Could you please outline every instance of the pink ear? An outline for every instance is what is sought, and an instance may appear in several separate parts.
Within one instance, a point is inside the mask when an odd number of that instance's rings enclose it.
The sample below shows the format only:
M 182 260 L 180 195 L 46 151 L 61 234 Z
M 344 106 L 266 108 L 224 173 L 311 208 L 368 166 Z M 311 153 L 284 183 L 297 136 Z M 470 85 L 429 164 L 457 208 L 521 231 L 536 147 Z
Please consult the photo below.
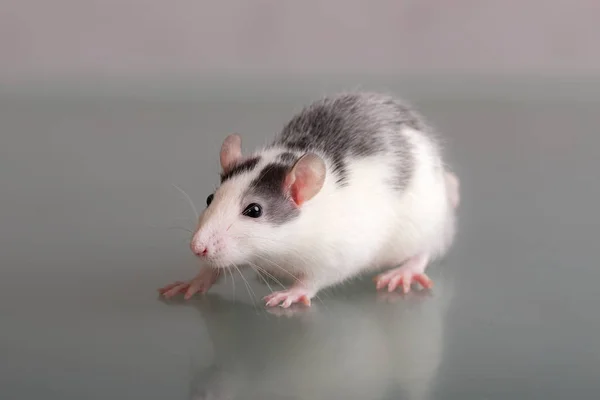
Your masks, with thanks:
M 308 153 L 301 157 L 296 163 L 286 177 L 284 185 L 289 192 L 296 205 L 300 206 L 305 202 L 313 198 L 321 189 L 324 183 L 326 174 L 326 167 L 322 158 L 312 153 Z
M 226 137 L 222 145 L 220 155 L 220 159 L 221 165 L 224 171 L 226 171 L 232 166 L 236 163 L 242 158 L 241 147 L 241 137 L 236 134 L 232 134 Z

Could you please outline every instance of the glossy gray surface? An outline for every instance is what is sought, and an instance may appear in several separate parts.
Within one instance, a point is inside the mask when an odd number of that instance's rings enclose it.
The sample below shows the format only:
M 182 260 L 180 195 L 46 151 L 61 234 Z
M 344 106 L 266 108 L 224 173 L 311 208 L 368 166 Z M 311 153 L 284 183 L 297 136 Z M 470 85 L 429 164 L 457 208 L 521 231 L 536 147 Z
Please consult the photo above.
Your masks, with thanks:
M 254 304 L 241 277 L 217 285 L 208 296 L 188 302 L 160 302 L 154 289 L 171 281 L 193 277 L 197 267 L 186 242 L 194 223 L 192 210 L 173 183 L 187 191 L 199 207 L 217 182 L 219 144 L 229 131 L 241 132 L 250 148 L 274 134 L 299 106 L 322 92 L 256 97 L 231 92 L 218 97 L 94 95 L 1 92 L 0 99 L 0 265 L 0 398 L 5 399 L 529 399 L 590 399 L 600 397 L 600 271 L 596 254 L 600 222 L 599 148 L 600 96 L 580 98 L 575 91 L 558 99 L 544 94 L 494 92 L 442 97 L 412 91 L 409 98 L 445 134 L 449 156 L 462 181 L 459 240 L 447 259 L 430 270 L 436 286 L 430 295 L 378 295 L 368 277 L 322 294 L 309 311 L 276 315 L 265 312 L 258 299 L 269 290 L 248 272 L 246 278 L 257 298 Z M 396 93 L 405 94 L 400 87 L 389 85 Z

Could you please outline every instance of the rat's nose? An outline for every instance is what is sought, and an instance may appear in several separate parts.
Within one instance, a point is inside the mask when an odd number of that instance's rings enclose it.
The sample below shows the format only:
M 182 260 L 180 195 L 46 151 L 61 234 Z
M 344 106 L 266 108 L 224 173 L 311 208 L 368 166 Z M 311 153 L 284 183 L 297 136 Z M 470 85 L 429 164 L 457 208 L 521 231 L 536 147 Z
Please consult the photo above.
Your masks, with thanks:
M 208 254 L 208 250 L 205 248 L 202 250 L 196 250 L 195 253 L 197 256 L 206 256 Z
M 191 247 L 192 252 L 196 255 L 201 257 L 205 257 L 209 255 L 208 247 L 202 244 L 192 242 Z

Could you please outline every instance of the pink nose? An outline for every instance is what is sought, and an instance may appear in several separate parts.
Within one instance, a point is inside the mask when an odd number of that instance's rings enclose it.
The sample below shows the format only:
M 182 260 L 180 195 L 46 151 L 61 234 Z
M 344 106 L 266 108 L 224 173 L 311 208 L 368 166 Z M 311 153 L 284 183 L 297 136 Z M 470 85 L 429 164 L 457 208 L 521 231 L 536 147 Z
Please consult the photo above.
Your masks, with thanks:
M 192 243 L 192 244 L 191 248 L 193 253 L 198 256 L 202 256 L 203 257 L 208 256 L 209 252 L 207 247 L 203 245 L 199 244 Z

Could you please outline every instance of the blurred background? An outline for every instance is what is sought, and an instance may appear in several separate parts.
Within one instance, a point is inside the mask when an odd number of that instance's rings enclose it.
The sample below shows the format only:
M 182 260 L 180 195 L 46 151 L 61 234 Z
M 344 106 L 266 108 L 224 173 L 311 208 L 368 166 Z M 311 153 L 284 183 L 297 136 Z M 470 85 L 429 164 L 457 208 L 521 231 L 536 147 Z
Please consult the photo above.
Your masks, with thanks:
M 600 49 L 596 42 L 600 36 L 600 4 L 593 0 L 525 0 L 488 1 L 462 0 L 443 2 L 428 0 L 368 1 L 346 0 L 315 1 L 233 0 L 215 2 L 186 0 L 170 2 L 158 0 L 57 0 L 50 2 L 31 0 L 1 0 L 0 5 L 0 83 L 4 85 L 22 82 L 124 79 L 147 80 L 184 78 L 198 80 L 219 77 L 264 77 L 365 74 L 378 75 L 520 74 L 541 75 L 595 75 L 600 67 Z

